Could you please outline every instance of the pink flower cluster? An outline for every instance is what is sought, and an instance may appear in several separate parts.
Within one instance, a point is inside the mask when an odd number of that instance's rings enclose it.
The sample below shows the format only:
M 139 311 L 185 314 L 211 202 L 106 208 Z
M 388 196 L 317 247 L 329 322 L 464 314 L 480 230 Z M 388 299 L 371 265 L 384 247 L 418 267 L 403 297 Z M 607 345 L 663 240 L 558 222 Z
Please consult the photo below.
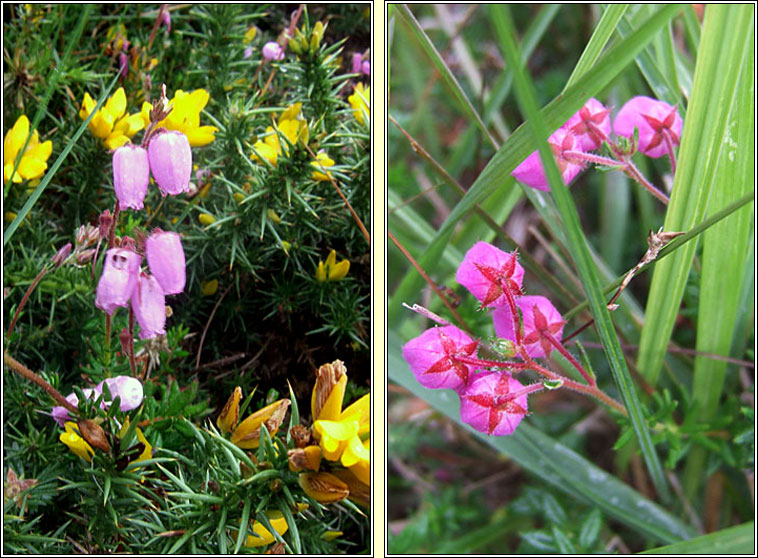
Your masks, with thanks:
M 605 143 L 609 144 L 617 155 L 631 155 L 618 153 L 609 136 L 611 128 L 610 110 L 597 100 L 591 97 L 579 111 L 549 137 L 548 141 L 565 185 L 570 184 L 588 162 L 595 162 L 590 152 L 598 149 Z M 636 128 L 638 135 L 638 142 L 636 149 L 650 157 L 657 158 L 667 154 L 673 156 L 673 146 L 679 144 L 683 124 L 676 108 L 662 101 L 643 96 L 637 96 L 628 101 L 617 114 L 612 126 L 615 134 L 633 141 Z M 536 189 L 548 191 L 549 187 L 543 166 L 538 152 L 534 150 L 511 174 L 516 180 Z
M 149 269 L 152 275 L 141 270 L 142 255 L 125 246 L 109 249 L 106 253 L 104 268 L 97 287 L 95 305 L 111 316 L 117 307 L 126 307 L 129 302 L 140 327 L 140 338 L 145 339 L 165 333 L 165 295 L 176 294 L 183 292 L 186 280 L 185 258 L 179 234 L 156 229 L 145 241 L 145 252 Z
M 151 171 L 156 183 L 163 194 L 177 195 L 183 192 L 188 192 L 192 168 L 192 157 L 190 145 L 186 136 L 182 132 L 161 130 L 151 137 L 147 148 L 130 144 L 118 148 L 113 155 L 114 189 L 121 208 L 130 208 L 139 210 L 143 208 Z
M 403 355 L 419 383 L 429 389 L 452 389 L 459 395 L 461 402 L 461 420 L 477 430 L 492 435 L 511 435 L 527 412 L 527 395 L 544 388 L 542 382 L 524 386 L 506 370 L 491 371 L 486 368 L 502 364 L 501 368 L 509 368 L 513 371 L 526 369 L 525 363 L 514 362 L 510 363 L 481 360 L 477 355 L 478 342 L 453 325 L 431 328 L 408 342 L 403 348 Z M 456 274 L 456 279 L 481 301 L 482 308 L 494 308 L 493 319 L 496 335 L 513 343 L 518 356 L 525 360 L 546 357 L 560 344 L 564 323 L 560 314 L 546 297 L 538 296 L 522 296 L 524 269 L 518 264 L 516 253 L 507 253 L 486 242 L 477 242 L 467 253 Z
M 83 395 L 88 399 L 97 400 L 103 393 L 103 386 L 107 384 L 111 397 L 110 399 L 102 401 L 101 408 L 107 409 L 116 397 L 120 398 L 120 410 L 125 412 L 135 409 L 142 403 L 143 397 L 143 387 L 141 382 L 135 378 L 128 376 L 115 376 L 117 377 L 105 379 L 93 388 L 86 388 L 82 390 Z M 62 428 L 65 422 L 70 420 L 67 408 L 62 406 L 54 406 L 51 415 Z M 78 406 L 78 398 L 75 393 L 71 393 L 65 399 L 74 406 Z

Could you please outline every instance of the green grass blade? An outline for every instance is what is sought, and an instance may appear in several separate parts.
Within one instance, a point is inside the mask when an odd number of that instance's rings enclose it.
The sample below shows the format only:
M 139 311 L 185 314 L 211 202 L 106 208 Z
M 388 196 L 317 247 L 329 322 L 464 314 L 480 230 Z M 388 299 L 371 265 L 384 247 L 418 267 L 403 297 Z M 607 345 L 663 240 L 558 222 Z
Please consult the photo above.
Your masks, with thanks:
M 726 124 L 734 103 L 738 79 L 743 60 L 749 51 L 748 38 L 752 32 L 754 7 L 750 5 L 710 5 L 707 10 L 697 63 L 691 100 L 684 128 L 671 200 L 663 226 L 666 231 L 684 231 L 702 220 L 713 188 L 723 187 L 725 178 L 717 173 L 719 156 L 728 137 Z M 641 336 L 637 367 L 652 385 L 656 384 L 677 314 L 696 246 L 690 243 L 665 260 L 656 264 L 647 304 L 645 323 Z M 723 29 L 729 29 L 730 33 L 724 34 Z
M 608 51 L 583 75 L 583 79 L 544 107 L 541 112 L 549 128 L 554 129 L 561 125 L 591 97 L 599 92 L 619 75 L 637 54 L 670 19 L 676 15 L 679 7 L 672 5 L 665 5 L 631 34 Z M 465 196 L 456 206 L 438 231 L 435 238 L 419 263 L 426 269 L 440 258 L 455 226 L 476 205 L 496 191 L 516 166 L 527 157 L 536 146 L 525 126 L 521 126 L 514 132 L 493 157 L 477 178 Z M 399 303 L 395 304 L 394 300 L 406 300 L 423 288 L 423 279 L 412 269 L 404 278 L 396 293 L 402 293 L 404 298 L 395 296 L 388 310 L 387 318 L 389 327 L 397 326 L 403 315 L 403 310 Z
M 753 206 L 747 206 L 704 233 L 698 316 L 696 349 L 701 352 L 729 356 L 734 335 L 740 301 L 740 289 L 745 263 L 741 255 L 747 252 L 751 236 Z M 744 61 L 737 92 L 737 97 L 728 124 L 732 142 L 721 156 L 717 170 L 718 187 L 714 188 L 708 208 L 708 213 L 714 213 L 752 190 L 755 167 L 755 106 L 753 46 Z M 698 407 L 698 417 L 701 422 L 707 422 L 716 417 L 726 373 L 726 363 L 698 356 L 695 361 L 692 399 Z M 685 494 L 691 499 L 703 479 L 706 454 L 705 448 L 695 447 L 688 457 L 684 483 Z M 749 44 L 754 45 L 751 37 Z
M 602 511 L 643 535 L 665 543 L 671 543 L 694 536 L 694 531 L 680 520 L 624 483 L 549 436 L 528 424 L 529 419 L 523 420 L 512 436 L 496 437 L 473 431 L 469 426 L 461 423 L 459 418 L 460 406 L 457 395 L 452 390 L 429 390 L 420 385 L 415 379 L 401 355 L 402 341 L 394 331 L 389 331 L 387 340 L 388 346 L 388 378 L 402 386 L 478 437 L 518 463 L 522 469 L 546 483 L 582 502 L 599 507 Z
M 627 11 L 628 4 L 611 4 L 604 12 L 573 71 L 566 85 L 565 89 L 573 85 L 595 64 L 616 28 L 618 23 Z
M 540 138 L 538 148 L 566 236 L 568 247 L 588 298 L 590 308 L 595 320 L 595 325 L 616 383 L 627 411 L 648 470 L 658 493 L 663 500 L 668 500 L 670 495 L 662 467 L 646 425 L 643 411 L 639 401 L 604 298 L 594 262 L 580 224 L 578 214 L 569 190 L 564 185 L 551 151 L 547 143 L 548 128 L 539 112 L 533 83 L 518 62 L 513 26 L 508 9 L 500 5 L 491 8 L 492 19 L 501 43 L 501 49 L 514 71 L 514 81 L 519 104 L 533 131 L 535 138 Z
M 751 555 L 755 550 L 755 526 L 754 521 L 737 526 L 728 528 L 689 540 L 642 552 L 639 554 L 665 554 L 678 555 L 691 554 L 721 556 L 736 554 Z
M 421 46 L 432 64 L 439 73 L 443 81 L 449 88 L 455 98 L 461 105 L 467 117 L 471 119 L 479 127 L 493 147 L 497 148 L 498 144 L 489 132 L 486 126 L 466 94 L 446 64 L 433 44 L 407 6 L 401 4 L 396 6 L 395 12 L 408 27 L 411 33 Z

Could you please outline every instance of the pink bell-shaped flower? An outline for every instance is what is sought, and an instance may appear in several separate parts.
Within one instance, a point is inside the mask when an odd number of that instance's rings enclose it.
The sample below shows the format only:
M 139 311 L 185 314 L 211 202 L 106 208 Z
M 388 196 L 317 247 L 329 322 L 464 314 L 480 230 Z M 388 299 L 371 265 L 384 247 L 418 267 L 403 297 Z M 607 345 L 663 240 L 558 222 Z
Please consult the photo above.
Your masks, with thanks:
M 177 294 L 183 292 L 186 280 L 185 257 L 179 234 L 156 229 L 146 240 L 146 255 L 150 271 L 160 285 L 165 295 Z
M 111 315 L 118 306 L 125 308 L 136 286 L 142 257 L 132 251 L 121 248 L 111 248 L 106 253 L 104 268 L 97 287 L 95 303 L 96 307 Z
M 572 132 L 576 139 L 580 150 L 591 151 L 599 148 L 602 144 L 603 138 L 596 133 L 595 129 L 599 130 L 606 139 L 609 135 L 611 130 L 611 123 L 609 115 L 610 110 L 605 107 L 601 102 L 594 98 L 590 98 L 581 109 L 570 118 L 562 127 L 563 128 Z
M 512 434 L 527 412 L 527 395 L 522 385 L 507 372 L 493 372 L 476 375 L 460 395 L 461 405 L 460 412 L 462 421 L 478 431 L 499 436 Z
M 657 158 L 667 154 L 666 134 L 673 145 L 679 145 L 683 123 L 676 109 L 667 103 L 645 96 L 637 96 L 626 102 L 617 115 L 613 123 L 614 132 L 620 136 L 633 137 L 635 126 L 639 132 L 638 150 L 651 158 Z
M 153 136 L 148 145 L 148 156 L 150 169 L 156 182 L 161 190 L 165 194 L 177 195 L 183 192 L 188 192 L 190 179 L 192 172 L 192 155 L 189 141 L 183 133 L 176 131 L 162 131 Z
M 569 185 L 582 169 L 584 164 L 570 160 L 563 153 L 570 151 L 583 151 L 572 132 L 560 127 L 548 138 L 548 142 L 565 185 Z M 550 189 L 538 150 L 534 152 L 512 171 L 511 175 L 520 182 L 535 189 L 546 191 Z
M 138 379 L 124 375 L 106 379 L 99 383 L 95 389 L 98 393 L 102 393 L 104 384 L 107 384 L 112 398 L 109 402 L 120 396 L 120 410 L 125 412 L 137 408 L 142 402 L 144 396 L 142 383 Z
M 131 208 L 137 210 L 142 209 L 149 182 L 149 170 L 148 153 L 144 148 L 130 144 L 117 148 L 113 155 L 114 189 L 121 208 Z
M 523 317 L 524 345 L 530 357 L 535 358 L 544 358 L 550 355 L 554 347 L 548 337 L 552 337 L 560 342 L 565 322 L 559 312 L 545 296 L 524 296 L 516 299 L 516 304 L 520 310 Z M 513 321 L 509 307 L 505 306 L 495 310 L 492 315 L 495 331 L 498 337 L 515 341 L 515 335 L 513 329 Z
M 166 319 L 165 308 L 165 295 L 157 279 L 149 274 L 142 272 L 139 277 L 139 281 L 131 300 L 132 308 L 141 329 L 139 335 L 141 339 L 152 338 L 165 333 L 165 323 Z
M 482 308 L 489 306 L 500 306 L 508 303 L 503 289 L 508 289 L 514 297 L 521 295 L 521 288 L 524 272 L 523 268 L 517 261 L 516 252 L 507 253 L 486 242 L 480 241 L 469 249 L 459 267 L 456 274 L 456 280 L 465 287 L 478 299 L 482 302 Z
M 263 56 L 266 61 L 281 61 L 284 57 L 284 51 L 280 45 L 276 42 L 270 41 L 263 46 L 262 51 Z
M 419 336 L 409 341 L 403 348 L 403 356 L 420 384 L 431 389 L 439 389 L 443 388 L 452 389 L 457 391 L 465 387 L 474 368 L 455 359 L 459 356 L 476 358 L 476 348 L 479 342 L 473 340 L 460 329 L 452 325 L 429 329 Z

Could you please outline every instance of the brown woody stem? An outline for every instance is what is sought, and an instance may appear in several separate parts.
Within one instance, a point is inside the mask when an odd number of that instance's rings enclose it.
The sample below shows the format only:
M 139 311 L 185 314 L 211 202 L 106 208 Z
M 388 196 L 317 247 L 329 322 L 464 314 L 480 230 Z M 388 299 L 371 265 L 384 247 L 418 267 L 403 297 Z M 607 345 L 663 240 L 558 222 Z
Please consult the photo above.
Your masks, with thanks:
M 78 408 L 73 405 L 64 397 L 51 385 L 37 374 L 16 360 L 6 352 L 4 354 L 4 362 L 13 371 L 41 387 L 62 406 L 73 413 L 78 415 Z

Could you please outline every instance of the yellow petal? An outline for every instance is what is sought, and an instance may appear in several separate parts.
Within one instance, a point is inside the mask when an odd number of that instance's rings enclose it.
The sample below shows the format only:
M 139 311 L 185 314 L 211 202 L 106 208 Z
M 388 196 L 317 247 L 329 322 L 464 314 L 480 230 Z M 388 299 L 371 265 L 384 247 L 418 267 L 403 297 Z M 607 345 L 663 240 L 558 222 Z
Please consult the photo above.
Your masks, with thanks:
M 19 163 L 18 172 L 21 176 L 23 178 L 28 180 L 38 178 L 42 176 L 47 168 L 46 162 L 24 155 Z
M 203 295 L 207 296 L 211 296 L 217 292 L 218 288 L 218 280 L 214 279 L 213 280 L 201 282 L 201 288 Z
M 231 438 L 231 442 L 243 449 L 257 449 L 260 443 L 260 428 L 264 424 L 270 435 L 274 435 L 283 421 L 288 407 L 291 403 L 289 399 L 280 399 L 254 413 L 245 419 L 233 432 Z
M 312 416 L 314 421 L 319 420 L 336 420 L 340 417 L 347 381 L 346 368 L 341 360 L 335 360 L 334 362 L 320 366 L 316 373 L 316 380 L 312 394 L 311 401 Z
M 8 133 L 5 138 L 4 145 L 4 164 L 14 160 L 16 156 L 26 141 L 29 131 L 29 120 L 25 115 L 21 115 L 17 120 L 13 127 Z
M 326 268 L 323 261 L 319 261 L 315 276 L 316 276 L 317 281 L 321 282 L 325 282 L 327 278 L 326 273 Z
M 80 119 L 84 120 L 90 115 L 95 108 L 96 102 L 86 91 L 79 113 Z
M 243 43 L 248 43 L 253 41 L 257 33 L 257 28 L 254 26 L 249 29 L 246 32 L 243 39 Z
M 219 129 L 214 126 L 200 126 L 186 130 L 185 134 L 189 141 L 191 147 L 199 147 L 207 145 L 215 140 L 215 134 Z
M 239 403 L 242 396 L 242 391 L 241 387 L 237 386 L 225 405 L 217 419 L 217 424 L 222 433 L 226 433 L 231 431 L 236 427 L 239 417 Z
M 129 137 L 123 134 L 114 132 L 108 135 L 104 142 L 105 145 L 108 150 L 112 151 L 124 145 L 130 141 Z
M 111 114 L 100 109 L 89 122 L 88 127 L 94 136 L 103 139 L 107 138 L 111 132 L 114 124 L 114 119 Z
M 300 115 L 302 106 L 302 103 L 295 103 L 289 107 L 280 115 L 279 120 L 280 123 L 285 120 L 293 120 L 297 119 Z
M 331 281 L 336 281 L 344 278 L 347 274 L 349 270 L 350 264 L 349 260 L 343 260 L 338 264 L 334 265 L 330 267 L 329 271 L 329 275 L 328 279 Z
M 326 266 L 331 268 L 335 265 L 336 261 L 336 252 L 335 250 L 331 250 L 326 260 Z
M 49 140 L 43 143 L 35 145 L 32 147 L 27 148 L 24 156 L 39 160 L 44 162 L 50 157 L 52 150 L 52 142 Z M 31 141 L 30 144 L 31 147 Z
M 354 436 L 348 443 L 341 457 L 341 462 L 343 466 L 347 467 L 365 484 L 370 485 L 370 439 L 362 443 L 358 436 Z
M 318 420 L 313 424 L 314 435 L 318 440 L 324 457 L 329 460 L 336 461 L 340 459 L 350 440 L 358 435 L 359 424 L 358 420 L 331 421 L 323 420 Z
M 65 422 L 65 431 L 59 437 L 60 441 L 67 445 L 73 453 L 89 462 L 91 462 L 94 451 L 92 447 L 80 436 L 76 429 L 77 427 L 75 423 L 71 422 Z
M 114 122 L 123 116 L 126 110 L 126 96 L 123 87 L 120 87 L 106 102 L 104 108 L 105 112 L 109 113 L 113 122 Z

